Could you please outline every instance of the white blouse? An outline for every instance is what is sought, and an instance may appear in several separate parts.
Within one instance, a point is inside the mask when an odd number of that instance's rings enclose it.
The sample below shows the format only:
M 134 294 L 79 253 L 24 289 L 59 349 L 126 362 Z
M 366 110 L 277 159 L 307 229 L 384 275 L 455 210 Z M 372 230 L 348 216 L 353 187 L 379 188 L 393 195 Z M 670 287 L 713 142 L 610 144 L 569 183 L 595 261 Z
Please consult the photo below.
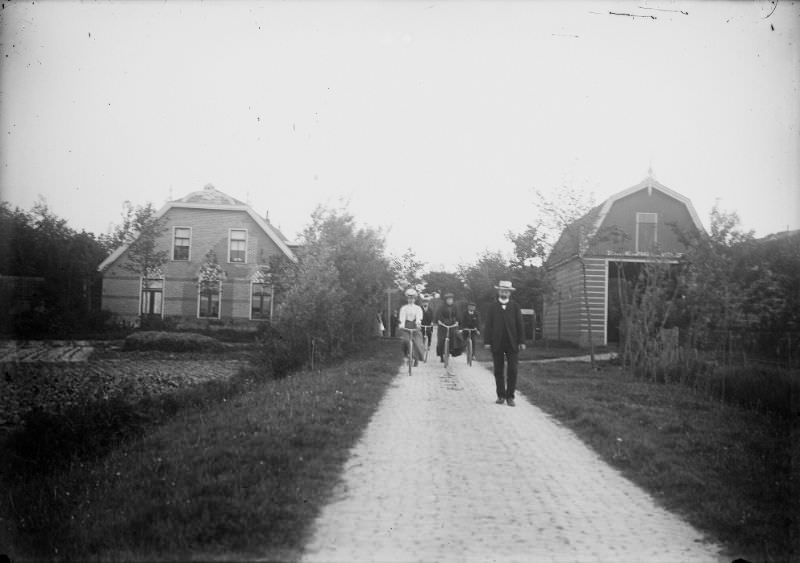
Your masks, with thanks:
M 414 322 L 418 328 L 421 325 L 423 313 L 422 309 L 419 305 L 413 304 L 407 304 L 402 306 L 399 312 L 398 321 L 400 327 L 405 327 L 405 322 L 408 321 Z

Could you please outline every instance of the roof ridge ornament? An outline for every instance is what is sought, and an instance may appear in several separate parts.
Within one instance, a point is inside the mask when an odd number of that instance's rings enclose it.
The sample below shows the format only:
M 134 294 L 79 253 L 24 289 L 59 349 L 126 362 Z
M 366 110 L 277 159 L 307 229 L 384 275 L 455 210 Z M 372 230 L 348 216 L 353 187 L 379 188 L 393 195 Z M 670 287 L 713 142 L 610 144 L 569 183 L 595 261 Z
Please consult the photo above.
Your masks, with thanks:
M 652 189 L 656 181 L 654 177 L 653 166 L 651 161 L 648 168 L 647 176 L 645 180 L 647 184 L 648 196 L 652 196 Z

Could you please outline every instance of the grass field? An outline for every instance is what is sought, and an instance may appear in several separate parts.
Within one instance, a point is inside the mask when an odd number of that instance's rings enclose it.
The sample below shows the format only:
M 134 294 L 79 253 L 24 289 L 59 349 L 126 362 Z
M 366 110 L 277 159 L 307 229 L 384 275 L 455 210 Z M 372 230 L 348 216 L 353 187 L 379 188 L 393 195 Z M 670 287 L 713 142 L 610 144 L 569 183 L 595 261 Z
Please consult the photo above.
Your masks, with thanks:
M 594 372 L 588 364 L 574 363 L 520 365 L 519 390 L 534 403 L 573 431 L 609 463 L 647 491 L 664 506 L 684 516 L 699 529 L 708 532 L 732 548 L 735 555 L 754 562 L 792 561 L 798 558 L 798 467 L 795 462 L 800 456 L 797 431 L 787 419 L 722 403 L 700 395 L 683 386 L 641 382 L 607 362 Z
M 350 447 L 357 441 L 401 362 L 396 341 L 375 341 L 360 355 L 317 373 L 301 372 L 281 380 L 252 381 L 229 387 L 217 382 L 208 401 L 192 401 L 164 423 L 149 430 L 142 439 L 127 440 L 103 458 L 74 460 L 69 469 L 21 478 L 6 474 L 2 489 L 9 492 L 1 501 L 0 545 L 16 545 L 11 558 L 31 557 L 47 560 L 103 561 L 208 558 L 224 553 L 233 558 L 258 556 L 283 560 L 296 558 L 305 532 L 333 486 Z

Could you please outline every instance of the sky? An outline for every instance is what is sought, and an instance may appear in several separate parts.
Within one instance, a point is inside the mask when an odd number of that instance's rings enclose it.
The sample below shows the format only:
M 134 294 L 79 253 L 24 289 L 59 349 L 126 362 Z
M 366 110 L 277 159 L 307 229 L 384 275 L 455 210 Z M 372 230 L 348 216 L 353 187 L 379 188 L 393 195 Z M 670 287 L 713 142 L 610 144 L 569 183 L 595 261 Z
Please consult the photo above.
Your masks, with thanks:
M 384 230 L 389 251 L 398 256 L 409 248 L 432 269 L 450 269 L 475 261 L 484 250 L 511 252 L 506 233 L 537 221 L 535 190 L 549 194 L 566 185 L 600 201 L 643 180 L 651 167 L 657 181 L 690 198 L 706 227 L 712 205 L 739 213 L 743 226 L 760 236 L 800 226 L 800 10 L 798 2 L 440 2 L 436 1 L 320 2 L 70 2 L 10 0 L 0 10 L 0 198 L 28 210 L 40 197 L 75 229 L 102 233 L 119 220 L 123 202 L 164 204 L 210 184 L 265 214 L 291 239 L 307 225 L 315 206 L 346 207 L 360 224 Z

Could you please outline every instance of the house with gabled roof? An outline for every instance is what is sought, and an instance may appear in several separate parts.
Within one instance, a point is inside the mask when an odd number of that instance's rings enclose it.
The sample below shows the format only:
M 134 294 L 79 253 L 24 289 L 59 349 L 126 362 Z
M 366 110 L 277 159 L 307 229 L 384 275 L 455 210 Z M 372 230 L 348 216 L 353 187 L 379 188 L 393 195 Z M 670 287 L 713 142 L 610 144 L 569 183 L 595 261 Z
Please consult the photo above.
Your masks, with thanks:
M 166 251 L 168 260 L 145 276 L 138 275 L 125 267 L 129 245 L 123 245 L 110 254 L 97 268 L 103 275 L 102 308 L 111 311 L 118 320 L 136 323 L 142 316 L 169 318 L 179 326 L 201 327 L 213 324 L 253 324 L 270 320 L 273 312 L 273 294 L 269 266 L 274 256 L 296 261 L 294 246 L 266 217 L 258 214 L 247 204 L 222 192 L 210 184 L 179 199 L 167 202 L 156 214 L 162 233 L 156 243 L 157 249 Z
M 619 307 L 617 287 L 621 272 L 626 272 L 628 280 L 642 264 L 650 262 L 675 263 L 686 250 L 679 232 L 705 232 L 690 200 L 655 180 L 651 173 L 642 182 L 613 195 L 565 228 L 553 248 L 545 266 L 551 278 L 553 289 L 544 299 L 543 334 L 546 338 L 571 341 L 585 346 L 589 344 L 589 333 L 597 346 L 619 341 Z

